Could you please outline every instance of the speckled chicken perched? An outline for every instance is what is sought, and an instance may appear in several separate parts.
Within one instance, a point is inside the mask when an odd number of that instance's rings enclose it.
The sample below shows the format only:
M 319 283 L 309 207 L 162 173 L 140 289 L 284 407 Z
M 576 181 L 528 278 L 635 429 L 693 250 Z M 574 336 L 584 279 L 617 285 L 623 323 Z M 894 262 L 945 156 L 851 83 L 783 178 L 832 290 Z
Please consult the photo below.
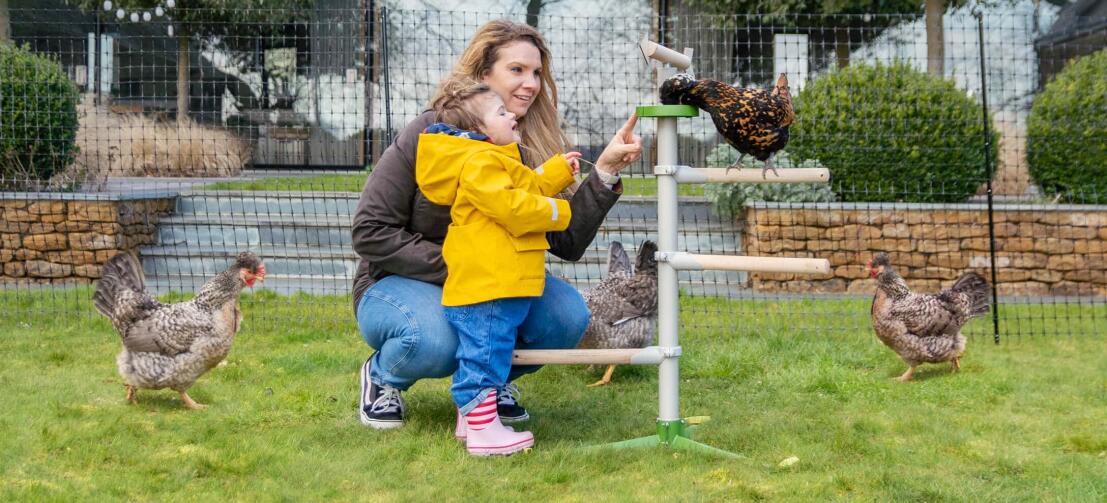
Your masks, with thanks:
M 960 332 L 963 325 L 973 318 L 987 313 L 990 302 L 990 287 L 978 273 L 966 272 L 948 289 L 935 294 L 912 294 L 904 280 L 891 265 L 887 254 L 880 253 L 867 263 L 869 274 L 877 280 L 877 289 L 871 309 L 873 327 L 879 340 L 892 349 L 910 366 L 897 380 L 904 381 L 911 379 L 917 366 L 923 363 L 938 363 L 950 361 L 954 372 L 960 369 L 959 359 L 965 349 L 966 339 Z
M 683 104 L 692 105 L 709 113 L 718 131 L 741 155 L 731 168 L 742 167 L 741 161 L 746 154 L 764 162 L 763 178 L 770 169 L 776 173 L 772 163 L 774 155 L 785 147 L 789 138 L 789 128 L 795 117 L 786 74 L 781 74 L 772 90 L 745 88 L 736 88 L 721 82 L 709 79 L 696 79 L 685 73 L 680 73 L 664 81 L 660 89 L 660 99 L 663 104 Z
M 205 284 L 191 301 L 164 305 L 146 292 L 144 275 L 137 259 L 129 253 L 116 254 L 105 266 L 93 298 L 95 307 L 109 319 L 122 338 L 123 348 L 117 359 L 117 367 L 126 384 L 128 401 L 136 404 L 136 389 L 172 389 L 178 392 L 186 407 L 196 409 L 204 407 L 191 399 L 186 392 L 200 376 L 223 360 L 228 353 L 242 317 L 237 301 L 242 289 L 264 279 L 265 267 L 254 253 L 244 252 L 238 255 L 234 263 Z
M 646 240 L 639 248 L 636 263 L 633 267 L 620 241 L 612 241 L 609 250 L 607 275 L 596 286 L 583 294 L 591 313 L 590 323 L 578 347 L 588 349 L 622 349 L 646 347 L 654 341 L 656 327 L 658 286 L 657 279 L 656 244 Z M 588 386 L 601 386 L 610 382 L 615 366 L 609 364 L 602 379 Z

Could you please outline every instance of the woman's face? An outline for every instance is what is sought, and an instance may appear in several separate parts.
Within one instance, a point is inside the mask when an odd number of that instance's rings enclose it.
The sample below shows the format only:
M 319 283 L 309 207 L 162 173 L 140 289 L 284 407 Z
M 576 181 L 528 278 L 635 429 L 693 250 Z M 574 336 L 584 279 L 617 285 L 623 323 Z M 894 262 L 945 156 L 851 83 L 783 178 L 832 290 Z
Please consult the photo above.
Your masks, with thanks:
M 497 59 L 490 70 L 484 75 L 482 81 L 489 86 L 503 99 L 506 110 L 518 117 L 524 116 L 541 89 L 540 75 L 544 70 L 541 66 L 541 56 L 537 47 L 529 41 L 516 41 L 503 46 L 498 50 Z

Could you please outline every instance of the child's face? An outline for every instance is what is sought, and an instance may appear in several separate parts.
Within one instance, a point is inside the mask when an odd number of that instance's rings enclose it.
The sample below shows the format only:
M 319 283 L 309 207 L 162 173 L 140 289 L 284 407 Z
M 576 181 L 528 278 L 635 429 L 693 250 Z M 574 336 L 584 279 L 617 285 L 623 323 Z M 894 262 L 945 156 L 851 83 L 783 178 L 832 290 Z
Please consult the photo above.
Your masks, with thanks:
M 481 132 L 487 135 L 494 144 L 505 145 L 519 141 L 520 137 L 517 128 L 516 115 L 506 110 L 503 100 L 494 93 L 486 93 L 482 110 L 481 120 L 482 124 Z

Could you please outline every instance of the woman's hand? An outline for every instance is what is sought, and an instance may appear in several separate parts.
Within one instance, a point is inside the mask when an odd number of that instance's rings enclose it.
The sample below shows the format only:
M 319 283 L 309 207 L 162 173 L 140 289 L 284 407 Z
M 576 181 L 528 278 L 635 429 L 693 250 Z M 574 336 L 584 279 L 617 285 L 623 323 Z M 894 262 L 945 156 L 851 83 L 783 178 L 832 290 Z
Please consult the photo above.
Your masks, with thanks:
M 642 149 L 642 138 L 632 132 L 638 118 L 633 113 L 626 122 L 617 132 L 597 160 L 595 164 L 596 169 L 612 175 L 617 174 L 633 162 L 641 157 Z
M 575 177 L 580 174 L 580 169 L 579 160 L 583 155 L 579 152 L 575 151 L 571 151 L 563 155 L 571 168 L 572 173 Z

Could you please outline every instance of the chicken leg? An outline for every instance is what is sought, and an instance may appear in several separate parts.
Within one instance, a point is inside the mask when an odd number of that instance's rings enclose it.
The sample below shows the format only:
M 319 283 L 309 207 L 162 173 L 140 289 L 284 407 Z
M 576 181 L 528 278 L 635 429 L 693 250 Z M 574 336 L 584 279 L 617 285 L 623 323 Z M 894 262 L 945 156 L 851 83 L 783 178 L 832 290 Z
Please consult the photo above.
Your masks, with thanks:
M 594 383 L 588 385 L 588 387 L 596 387 L 608 384 L 610 383 L 612 375 L 616 365 L 608 365 L 608 366 L 602 378 L 598 381 Z
M 729 170 L 734 169 L 741 169 L 746 167 L 742 161 L 745 158 L 746 154 L 740 153 L 738 159 L 732 164 L 726 168 L 725 173 L 729 173 Z
M 916 368 L 916 365 L 910 365 L 908 369 L 900 376 L 896 378 L 897 381 L 904 382 L 911 380 L 913 376 L 914 372 Z
M 769 158 L 764 161 L 762 172 L 763 179 L 767 179 L 767 173 L 771 170 L 775 176 L 780 176 L 776 169 L 774 165 L 774 158 L 776 154 L 775 151 Z
M 128 384 L 125 386 L 126 390 L 126 398 L 129 403 L 133 404 L 137 404 L 137 397 L 136 388 L 132 385 Z
M 952 373 L 956 373 L 960 371 L 961 365 L 960 367 L 959 357 L 956 357 L 951 360 L 952 369 L 951 370 Z
M 186 391 L 180 391 L 179 393 L 182 400 L 186 408 L 194 410 L 201 410 L 207 406 L 196 402 L 188 395 Z

